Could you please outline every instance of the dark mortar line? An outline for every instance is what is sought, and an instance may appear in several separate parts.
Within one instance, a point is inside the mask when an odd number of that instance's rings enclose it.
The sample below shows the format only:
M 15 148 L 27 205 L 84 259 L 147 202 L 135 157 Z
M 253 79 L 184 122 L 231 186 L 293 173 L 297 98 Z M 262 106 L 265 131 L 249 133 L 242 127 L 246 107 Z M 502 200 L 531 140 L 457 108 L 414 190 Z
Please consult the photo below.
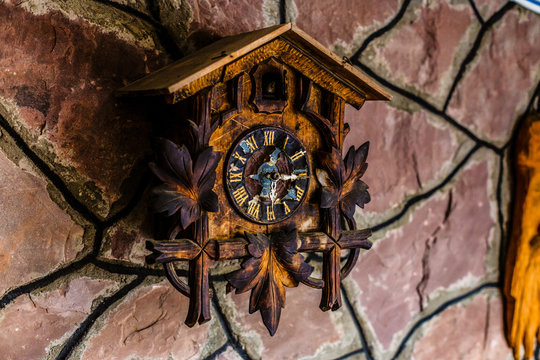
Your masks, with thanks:
M 91 211 L 81 202 L 76 198 L 58 174 L 57 174 L 26 144 L 22 138 L 9 124 L 4 117 L 0 115 L 0 126 L 14 141 L 17 147 L 22 151 L 25 156 L 29 158 L 32 162 L 58 190 L 62 195 L 71 208 L 72 208 L 80 214 L 88 221 L 94 225 L 99 224 L 102 220 Z
M 485 22 L 483 18 L 479 12 L 477 7 L 474 1 L 475 0 L 469 0 L 469 2 L 472 8 L 475 15 L 479 22 L 483 25 L 485 24 Z
M 63 359 L 67 359 L 84 338 L 95 322 L 110 306 L 121 299 L 132 290 L 143 282 L 146 276 L 138 276 L 137 278 L 123 287 L 111 296 L 104 299 L 94 310 L 81 324 L 75 331 L 65 344 L 61 351 L 56 359 L 58 360 Z
M 410 0 L 406 0 L 402 3 L 401 7 L 395 17 L 386 25 L 372 33 L 366 38 L 358 50 L 353 54 L 351 58 L 353 61 L 359 58 L 363 52 L 369 45 L 373 41 L 384 34 L 392 29 L 402 18 L 406 12 L 407 9 L 411 2 Z
M 165 49 L 171 56 L 175 60 L 182 58 L 185 54 L 177 45 L 174 41 L 166 27 L 163 26 L 160 22 L 160 14 L 159 7 L 154 0 L 148 0 L 146 3 L 149 11 L 157 24 L 155 27 L 158 32 L 158 37 L 160 41 Z
M 540 81 L 539 81 L 531 98 L 529 101 L 525 111 L 518 119 L 513 130 L 513 132 L 509 140 L 505 144 L 502 148 L 503 150 L 507 149 L 510 145 L 515 143 L 519 134 L 519 129 L 521 128 L 522 124 L 527 118 L 530 114 L 531 111 L 534 107 L 534 102 L 540 99 Z
M 472 148 L 469 152 L 449 174 L 439 184 L 427 191 L 412 198 L 407 201 L 401 211 L 392 217 L 372 227 L 373 232 L 378 231 L 393 224 L 406 214 L 411 207 L 415 204 L 419 202 L 428 198 L 448 184 L 460 170 L 468 161 L 472 156 L 475 153 L 482 147 L 477 144 Z
M 420 97 L 408 91 L 403 89 L 381 77 L 372 70 L 369 67 L 358 61 L 354 61 L 352 62 L 368 75 L 374 78 L 384 86 L 416 103 L 430 112 L 440 117 L 454 127 L 463 133 L 472 140 L 478 144 L 492 150 L 497 153 L 502 152 L 498 147 L 486 141 L 479 138 L 467 128 L 459 123 L 446 113 L 438 109 L 432 104 Z
M 286 0 L 279 0 L 279 18 L 280 24 L 284 24 L 287 23 L 287 19 L 286 10 L 287 12 L 286 5 Z
M 124 275 L 137 275 L 152 276 L 165 277 L 166 275 L 165 271 L 162 268 L 161 270 L 143 267 L 136 267 L 113 263 L 94 258 L 90 262 L 97 267 L 110 273 Z
M 443 107 L 443 111 L 446 112 L 446 111 L 458 84 L 464 75 L 466 71 L 468 65 L 473 61 L 477 54 L 479 48 L 485 35 L 490 28 L 503 17 L 504 14 L 515 6 L 515 3 L 509 2 L 491 16 L 482 26 L 472 46 L 467 55 L 461 64 L 457 74 L 453 82 L 446 99 Z
M 357 355 L 362 353 L 365 351 L 362 349 L 358 349 L 344 355 L 334 359 L 335 360 L 344 360 L 349 358 L 355 355 Z
M 422 325 L 441 313 L 449 307 L 456 304 L 461 302 L 477 294 L 483 290 L 489 288 L 500 288 L 500 283 L 496 282 L 489 282 L 481 285 L 473 289 L 466 293 L 449 300 L 444 303 L 437 308 L 431 313 L 418 320 L 408 332 L 402 340 L 392 359 L 393 360 L 397 359 L 398 357 L 405 348 L 409 340 L 412 336 Z
M 342 297 L 344 301 L 346 307 L 352 318 L 360 339 L 365 356 L 367 360 L 373 360 L 373 355 L 372 357 L 371 349 L 368 345 L 367 340 L 366 342 L 365 332 L 355 312 L 350 300 L 347 292 L 345 288 L 342 283 L 341 287 Z
M 205 360 L 213 360 L 217 359 L 218 356 L 225 352 L 225 351 L 230 344 L 229 341 L 226 341 L 221 347 L 216 350 L 211 354 L 204 359 Z
M 153 16 L 150 16 L 133 8 L 132 7 L 108 0 L 93 0 L 93 1 L 116 9 L 138 18 L 148 23 L 153 26 L 156 30 L 158 38 L 166 52 L 171 55 L 175 60 L 183 56 L 183 52 L 179 49 L 171 38 L 167 30 L 159 21 L 159 17 L 155 17 L 155 12 L 150 8 L 148 9 Z
M 29 293 L 35 290 L 46 286 L 60 278 L 71 274 L 89 264 L 91 259 L 89 254 L 81 259 L 70 264 L 65 267 L 52 272 L 45 276 L 13 289 L 0 298 L 0 310 L 4 308 L 17 298 L 22 295 Z
M 497 180 L 496 196 L 497 208 L 497 214 L 499 226 L 500 233 L 499 256 L 499 269 L 501 270 L 499 273 L 499 280 L 502 284 L 504 278 L 505 270 L 505 261 L 507 238 L 504 231 L 504 218 L 502 210 L 502 190 L 504 167 L 504 153 L 499 156 L 499 172 Z
M 537 347 L 535 348 L 534 355 L 534 359 L 536 360 L 540 360 L 540 347 L 537 343 Z
M 217 318 L 230 344 L 242 359 L 247 360 L 251 360 L 251 357 L 249 355 L 240 343 L 238 339 L 234 336 L 234 332 L 229 322 L 225 319 L 225 315 L 217 298 L 217 292 L 212 282 L 210 285 L 213 295 L 211 300 L 214 306 Z

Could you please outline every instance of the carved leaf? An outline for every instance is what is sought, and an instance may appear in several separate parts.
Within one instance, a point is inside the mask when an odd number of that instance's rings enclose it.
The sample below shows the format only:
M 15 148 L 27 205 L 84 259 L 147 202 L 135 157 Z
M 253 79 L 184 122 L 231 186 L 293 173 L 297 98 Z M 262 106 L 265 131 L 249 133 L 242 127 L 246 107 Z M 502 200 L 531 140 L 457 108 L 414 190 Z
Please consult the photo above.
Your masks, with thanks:
M 226 276 L 231 287 L 236 288 L 236 293 L 242 293 L 251 290 L 249 313 L 260 311 L 264 323 L 272 336 L 276 332 L 279 322 L 282 309 L 285 305 L 285 287 L 296 287 L 302 281 L 308 279 L 314 268 L 305 263 L 303 256 L 298 253 L 297 232 L 295 228 L 290 228 L 279 232 L 271 234 L 270 238 L 263 234 L 255 234 L 245 233 L 249 243 L 248 250 L 251 256 L 241 264 L 242 269 Z
M 366 171 L 368 165 L 366 161 L 369 148 L 369 142 L 366 142 L 357 149 L 351 146 L 344 159 L 341 158 L 339 150 L 334 147 L 331 152 L 325 152 L 320 154 L 321 169 L 316 169 L 317 178 L 322 187 L 321 198 L 321 208 L 334 208 L 339 204 L 341 212 L 349 221 L 354 221 L 354 215 L 356 204 L 362 208 L 370 201 L 370 196 L 368 192 L 368 186 L 360 179 Z
M 218 212 L 218 197 L 212 190 L 216 177 L 215 170 L 221 157 L 220 152 L 214 152 L 212 147 L 208 147 L 199 154 L 195 162 L 193 162 L 190 154 L 185 146 L 179 147 L 168 139 L 159 139 L 158 162 L 148 164 L 154 173 L 163 183 L 152 190 L 153 197 L 152 204 L 154 212 L 166 212 L 169 217 L 179 211 L 181 224 L 184 229 L 199 218 L 202 211 Z

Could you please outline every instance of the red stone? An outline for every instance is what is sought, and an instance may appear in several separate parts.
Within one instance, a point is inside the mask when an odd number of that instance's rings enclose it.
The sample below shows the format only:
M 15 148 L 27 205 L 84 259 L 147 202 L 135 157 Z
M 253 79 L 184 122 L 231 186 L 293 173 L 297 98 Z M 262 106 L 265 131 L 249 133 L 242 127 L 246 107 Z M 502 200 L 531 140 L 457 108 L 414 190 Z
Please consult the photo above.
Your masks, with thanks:
M 313 356 L 321 352 L 325 354 L 326 358 L 335 358 L 362 347 L 350 315 L 345 307 L 336 312 L 322 312 L 319 308 L 321 292 L 301 284 L 298 288 L 286 288 L 286 302 L 285 307 L 282 311 L 279 326 L 274 336 L 270 336 L 268 331 L 263 323 L 259 312 L 248 314 L 250 292 L 242 294 L 231 293 L 227 296 L 220 291 L 218 295 L 221 302 L 222 297 L 227 297 L 223 304 L 232 307 L 231 311 L 226 310 L 225 314 L 248 354 L 253 358 L 284 359 L 296 359 Z
M 406 199 L 431 187 L 434 183 L 448 173 L 451 163 L 458 157 L 459 142 L 447 125 L 422 110 L 411 113 L 391 107 L 389 104 L 381 102 L 367 102 L 359 112 L 351 107 L 346 107 L 345 120 L 350 124 L 351 130 L 345 141 L 345 152 L 352 145 L 357 147 L 366 141 L 370 140 L 370 148 L 368 158 L 368 168 L 364 176 L 364 180 L 370 188 L 371 200 L 357 216 L 366 218 L 369 225 L 375 225 L 374 220 L 380 221 L 381 216 L 385 218 L 400 209 Z
M 51 199 L 47 190 L 47 182 L 30 172 L 18 167 L 0 151 L 0 224 L 0 290 L 0 295 L 11 288 L 43 276 L 56 269 L 73 261 L 83 249 L 83 228 L 74 222 L 72 218 Z
M 490 214 L 495 213 L 496 204 L 490 202 L 490 175 L 487 161 L 471 163 L 459 176 L 455 185 L 450 190 L 433 195 L 410 214 L 409 223 L 394 230 L 388 231 L 383 238 L 375 242 L 373 248 L 363 254 L 350 276 L 356 285 L 352 289 L 359 289 L 353 301 L 358 309 L 362 309 L 383 351 L 395 346 L 409 327 L 412 321 L 430 301 L 442 294 L 474 286 L 486 276 L 486 260 L 488 252 L 493 246 L 492 232 L 497 225 Z
M 437 359 L 441 360 L 468 359 L 480 359 L 489 360 L 510 359 L 512 354 L 511 350 L 508 346 L 504 337 L 503 310 L 503 304 L 499 293 L 491 292 L 477 295 L 469 302 L 464 302 L 447 309 L 422 327 L 420 331 L 425 331 L 424 335 L 415 343 L 411 357 L 417 360 L 427 360 Z
M 142 155 L 149 152 L 148 136 L 150 125 L 144 117 L 145 111 L 135 105 L 116 101 L 113 94 L 115 90 L 149 72 L 162 66 L 166 58 L 156 50 L 146 49 L 136 44 L 121 40 L 114 34 L 75 16 L 69 19 L 62 13 L 54 11 L 41 15 L 34 15 L 20 7 L 3 2 L 0 6 L 0 31 L 2 35 L 0 65 L 0 97 L 16 104 L 19 114 L 6 117 L 16 129 L 22 124 L 21 133 L 30 145 L 37 148 L 42 158 L 65 179 L 75 196 L 101 216 L 105 216 L 109 213 L 111 205 L 122 196 L 122 185 Z
M 459 122 L 473 131 L 477 136 L 501 144 L 508 139 L 517 119 L 525 110 L 540 77 L 540 48 L 537 43 L 540 36 L 540 18 L 532 12 L 513 10 L 505 15 L 485 37 L 479 53 L 462 80 L 459 84 L 449 106 L 448 112 Z
M 220 354 L 216 357 L 216 360 L 242 360 L 242 357 L 230 346 L 228 346 L 225 350 L 225 351 Z
M 474 0 L 474 2 L 480 14 L 484 20 L 485 21 L 487 21 L 494 13 L 505 5 L 509 1 L 505 0 Z
M 383 74 L 386 79 L 404 88 L 409 89 L 442 106 L 458 69 L 457 64 L 466 56 L 466 51 L 470 46 L 476 31 L 480 26 L 469 4 L 452 5 L 447 2 L 437 2 L 420 6 L 411 5 L 408 11 L 408 15 L 397 25 L 395 29 L 373 42 L 363 54 L 361 61 L 371 67 L 379 74 Z
M 345 47 L 346 51 L 342 55 L 352 55 L 367 35 L 389 22 L 397 13 L 403 1 L 398 0 L 366 1 L 342 0 L 331 1 L 312 0 L 308 1 L 295 1 L 297 17 L 295 21 L 298 26 L 324 45 L 330 47 Z
M 100 330 L 88 340 L 81 358 L 86 360 L 91 359 L 156 358 L 175 358 L 182 359 L 197 358 L 201 353 L 207 341 L 213 341 L 216 349 L 220 347 L 225 341 L 224 336 L 215 317 L 211 322 L 191 328 L 187 327 L 183 322 L 187 312 L 189 299 L 176 291 L 168 282 L 164 282 L 140 287 L 132 291 L 122 302 L 107 315 Z
M 27 294 L 19 297 L 14 302 L 4 309 L 0 318 L 0 347 L 3 359 L 37 359 L 44 358 L 54 345 L 60 345 L 80 324 L 90 313 L 93 301 L 99 296 L 104 295 L 116 286 L 116 282 L 109 280 L 93 279 L 85 277 L 75 279 L 67 284 L 63 284 L 58 288 L 45 293 L 34 295 Z

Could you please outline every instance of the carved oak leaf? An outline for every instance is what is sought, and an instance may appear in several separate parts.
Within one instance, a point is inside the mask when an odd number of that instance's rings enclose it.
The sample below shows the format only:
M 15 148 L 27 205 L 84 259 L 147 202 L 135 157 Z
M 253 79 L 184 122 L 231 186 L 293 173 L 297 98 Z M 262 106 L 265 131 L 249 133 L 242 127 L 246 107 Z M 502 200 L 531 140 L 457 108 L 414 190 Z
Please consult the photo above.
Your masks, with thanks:
M 314 268 L 305 263 L 302 255 L 298 253 L 297 230 L 293 228 L 271 234 L 270 238 L 263 234 L 255 234 L 245 233 L 249 243 L 248 250 L 251 257 L 241 264 L 242 268 L 226 276 L 230 286 L 236 289 L 237 294 L 251 290 L 249 314 L 259 310 L 264 323 L 271 335 L 275 334 L 280 320 L 281 310 L 285 305 L 285 287 L 296 287 L 302 281 L 308 279 Z
M 351 146 L 343 161 L 339 149 L 333 147 L 331 153 L 325 152 L 320 153 L 321 165 L 322 169 L 316 169 L 317 178 L 322 187 L 321 204 L 321 208 L 333 208 L 339 205 L 340 209 L 344 215 L 349 221 L 354 222 L 354 214 L 356 204 L 362 208 L 370 201 L 370 196 L 367 190 L 368 186 L 360 179 L 367 169 L 367 165 L 366 160 L 369 148 L 369 142 L 366 142 L 357 149 Z
M 213 150 L 211 146 L 200 152 L 194 163 L 189 152 L 185 146 L 179 147 L 171 141 L 166 139 L 159 139 L 158 163 L 149 163 L 152 172 L 165 183 L 156 187 L 152 190 L 152 204 L 154 212 L 166 212 L 169 217 L 179 211 L 181 226 L 185 229 L 192 223 L 200 218 L 202 211 L 214 212 L 218 211 L 218 196 L 212 191 L 216 178 L 215 170 L 222 154 Z

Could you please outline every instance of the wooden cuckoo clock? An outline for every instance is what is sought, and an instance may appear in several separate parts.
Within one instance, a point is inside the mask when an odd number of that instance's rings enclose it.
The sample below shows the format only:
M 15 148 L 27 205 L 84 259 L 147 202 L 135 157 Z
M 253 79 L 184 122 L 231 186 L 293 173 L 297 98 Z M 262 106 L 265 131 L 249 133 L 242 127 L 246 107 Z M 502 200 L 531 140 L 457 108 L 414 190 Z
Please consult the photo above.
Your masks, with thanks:
M 249 312 L 260 311 L 264 323 L 272 336 L 277 329 L 282 308 L 285 304 L 285 287 L 296 287 L 301 283 L 322 290 L 320 308 L 324 311 L 341 307 L 340 282 L 351 272 L 361 249 L 370 249 L 370 229 L 357 230 L 353 215 L 357 205 L 361 207 L 370 200 L 366 184 L 360 180 L 367 167 L 368 143 L 343 153 L 342 146 L 350 127 L 344 123 L 345 102 L 359 109 L 366 100 L 389 100 L 390 96 L 374 82 L 293 25 L 285 24 L 222 39 L 118 91 L 121 96 L 145 95 L 166 99 L 155 114 L 161 136 L 156 147 L 156 161 L 149 165 L 162 184 L 153 189 L 152 207 L 164 219 L 151 245 L 154 261 L 163 264 L 174 287 L 191 299 L 186 324 L 190 326 L 210 320 L 209 266 L 214 261 L 240 259 L 239 269 L 225 276 L 230 288 L 239 293 L 251 291 Z M 322 279 L 311 277 L 313 268 L 305 262 L 302 253 L 319 252 L 323 257 Z M 178 277 L 174 263 L 189 261 L 187 284 Z M 341 256 L 348 250 L 348 259 L 340 265 Z

